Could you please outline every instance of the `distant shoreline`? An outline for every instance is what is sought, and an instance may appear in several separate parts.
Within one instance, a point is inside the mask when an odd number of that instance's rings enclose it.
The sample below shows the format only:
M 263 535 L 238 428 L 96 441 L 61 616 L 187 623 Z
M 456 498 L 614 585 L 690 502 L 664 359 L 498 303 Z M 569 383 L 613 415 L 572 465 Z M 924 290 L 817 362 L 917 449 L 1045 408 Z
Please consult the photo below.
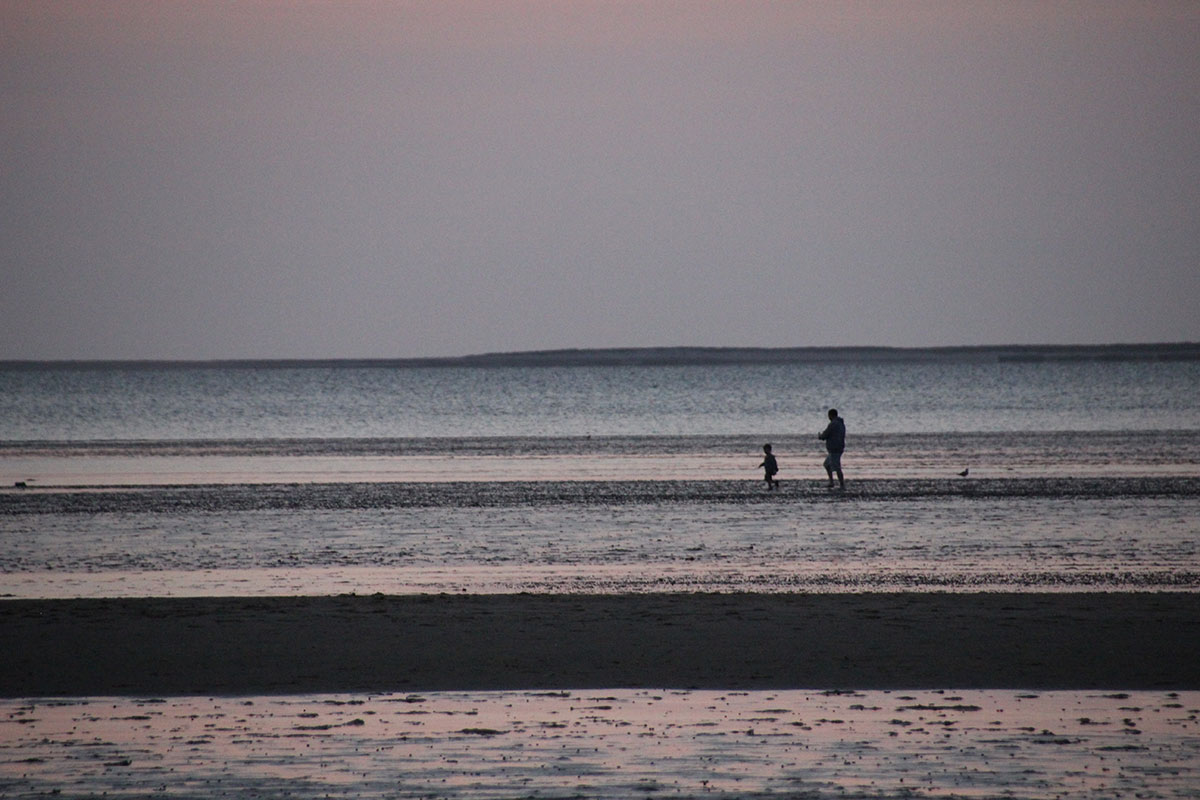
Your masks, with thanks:
M 1140 361 L 1200 361 L 1200 343 L 1168 343 L 1087 345 L 994 345 L 939 347 L 792 347 L 761 348 L 733 347 L 663 347 L 541 350 L 445 357 L 393 358 L 154 360 L 0 360 L 0 369 L 17 369 L 192 368 L 332 368 L 336 367 L 393 368 L 636 366 L 672 366 L 761 365 L 804 363 L 991 362 Z

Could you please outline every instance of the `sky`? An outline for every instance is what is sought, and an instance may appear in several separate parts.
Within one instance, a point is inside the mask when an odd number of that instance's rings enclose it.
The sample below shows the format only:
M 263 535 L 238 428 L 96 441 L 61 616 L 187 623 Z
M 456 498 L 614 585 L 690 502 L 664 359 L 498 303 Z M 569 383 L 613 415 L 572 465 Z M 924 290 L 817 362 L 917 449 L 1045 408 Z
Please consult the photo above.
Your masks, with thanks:
M 406 2 L 0 0 L 0 359 L 393 358 L 564 348 L 663 346 L 926 346 L 1200 341 L 1200 2 L 1114 2 L 773 2 L 505 0 Z

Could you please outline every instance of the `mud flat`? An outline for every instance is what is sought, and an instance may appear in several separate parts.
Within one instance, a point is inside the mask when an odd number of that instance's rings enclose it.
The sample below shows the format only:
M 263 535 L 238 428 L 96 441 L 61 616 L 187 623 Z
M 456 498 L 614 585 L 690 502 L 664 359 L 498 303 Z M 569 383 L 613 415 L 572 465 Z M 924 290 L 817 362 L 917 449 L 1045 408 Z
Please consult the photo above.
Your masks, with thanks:
M 157 598 L 0 601 L 0 635 L 7 651 L 0 663 L 0 697 L 213 694 L 231 695 L 345 692 L 622 688 L 735 689 L 1117 689 L 1200 690 L 1200 593 L 953 593 L 810 594 L 477 595 Z

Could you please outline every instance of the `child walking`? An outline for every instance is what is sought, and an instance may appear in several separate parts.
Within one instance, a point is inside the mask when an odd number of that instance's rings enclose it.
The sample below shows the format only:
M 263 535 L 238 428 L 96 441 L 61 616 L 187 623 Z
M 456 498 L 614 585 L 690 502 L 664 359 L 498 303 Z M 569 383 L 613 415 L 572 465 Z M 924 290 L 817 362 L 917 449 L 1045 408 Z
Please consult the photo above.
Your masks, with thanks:
M 772 453 L 772 444 L 763 444 L 764 459 L 760 465 L 764 470 L 764 479 L 769 490 L 778 487 L 779 482 L 773 477 L 779 472 L 776 458 Z

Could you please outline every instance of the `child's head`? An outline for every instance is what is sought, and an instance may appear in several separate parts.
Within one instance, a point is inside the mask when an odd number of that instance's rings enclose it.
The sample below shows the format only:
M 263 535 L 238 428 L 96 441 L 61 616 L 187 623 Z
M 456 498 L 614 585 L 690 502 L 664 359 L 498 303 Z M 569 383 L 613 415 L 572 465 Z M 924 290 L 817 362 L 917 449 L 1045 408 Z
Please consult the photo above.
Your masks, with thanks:
M 762 448 L 764 452 L 769 454 L 772 450 L 772 446 L 768 443 L 769 444 L 764 444 Z

